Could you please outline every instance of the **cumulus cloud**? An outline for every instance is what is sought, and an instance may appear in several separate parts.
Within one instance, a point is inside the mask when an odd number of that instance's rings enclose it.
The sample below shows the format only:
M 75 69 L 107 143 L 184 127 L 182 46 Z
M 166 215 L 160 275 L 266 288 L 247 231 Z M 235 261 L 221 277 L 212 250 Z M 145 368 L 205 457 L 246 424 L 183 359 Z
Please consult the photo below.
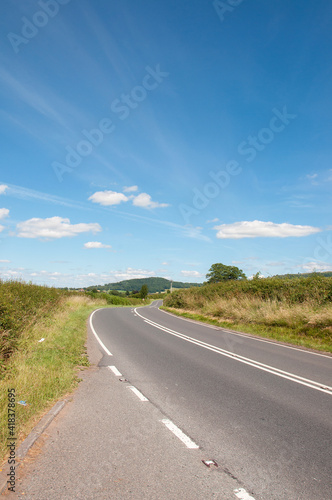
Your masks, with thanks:
M 106 190 L 107 191 L 99 191 L 90 196 L 88 199 L 95 203 L 98 203 L 104 206 L 108 206 L 117 205 L 121 203 L 122 202 L 127 202 L 129 198 L 122 193 L 109 190 L 110 191 Z
M 224 224 L 214 227 L 217 231 L 216 238 L 225 239 L 236 239 L 262 237 L 277 237 L 281 238 L 288 237 L 302 237 L 322 231 L 318 228 L 310 226 L 295 225 L 287 223 L 276 224 L 278 223 L 260 221 L 254 220 L 256 221 L 243 221 L 230 224 Z
M 305 272 L 323 272 L 332 271 L 332 265 L 329 263 L 323 262 L 313 261 L 311 262 L 307 262 L 301 266 L 297 266 L 300 267 Z
M 194 277 L 199 278 L 197 277 L 202 277 L 203 275 L 197 271 L 193 270 L 183 270 L 182 272 L 181 270 L 181 275 L 187 277 Z
M 8 216 L 9 212 L 9 209 L 3 208 L 1 208 L 0 211 L 0 219 L 2 219 Z
M 133 198 L 133 205 L 136 206 L 149 209 L 152 208 L 165 207 L 169 206 L 169 205 L 165 203 L 161 203 L 152 201 L 151 197 L 149 194 L 145 193 L 141 193 Z
M 4 184 L 0 184 L 0 195 L 5 193 L 6 189 L 8 189 L 8 186 Z
M 126 192 L 136 192 L 138 190 L 138 186 L 134 185 L 135 186 L 125 187 L 124 186 L 123 191 Z
M 146 193 L 142 193 L 136 196 L 132 194 L 128 196 L 120 192 L 110 191 L 104 190 L 106 191 L 99 191 L 90 196 L 88 199 L 93 202 L 105 206 L 117 205 L 123 202 L 127 202 L 131 200 L 133 205 L 138 207 L 150 209 L 155 208 L 165 207 L 169 206 L 169 204 L 156 202 L 152 200 L 150 195 Z M 132 193 L 138 190 L 137 186 L 124 187 L 124 192 Z
M 64 237 L 68 237 L 75 236 L 81 233 L 88 232 L 96 233 L 101 231 L 101 226 L 97 223 L 85 223 L 71 224 L 69 219 L 56 216 L 55 217 L 43 219 L 39 218 L 34 218 L 21 222 L 17 224 L 18 237 L 27 238 L 33 238 L 56 239 Z
M 84 247 L 88 249 L 101 248 L 111 248 L 111 245 L 103 244 L 100 242 L 88 242 L 84 244 Z

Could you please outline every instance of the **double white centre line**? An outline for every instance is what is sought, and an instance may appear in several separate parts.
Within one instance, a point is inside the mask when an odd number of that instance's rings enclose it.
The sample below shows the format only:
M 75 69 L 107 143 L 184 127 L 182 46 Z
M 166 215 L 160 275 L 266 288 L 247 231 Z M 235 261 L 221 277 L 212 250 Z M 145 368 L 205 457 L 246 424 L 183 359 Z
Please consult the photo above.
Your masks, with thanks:
M 322 392 L 332 395 L 332 387 L 326 386 L 326 385 L 285 371 L 274 367 L 234 353 L 191 337 L 166 327 L 144 317 L 135 309 L 136 314 L 142 318 L 146 323 L 169 334 L 177 337 L 183 340 L 194 344 L 222 355 L 264 371 L 297 383 Z

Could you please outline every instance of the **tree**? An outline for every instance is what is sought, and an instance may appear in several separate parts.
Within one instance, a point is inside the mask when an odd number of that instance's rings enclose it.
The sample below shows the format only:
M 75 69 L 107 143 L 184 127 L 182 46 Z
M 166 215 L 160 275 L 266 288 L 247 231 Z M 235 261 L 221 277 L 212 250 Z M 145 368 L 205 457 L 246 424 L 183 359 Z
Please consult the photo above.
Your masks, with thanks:
M 144 299 L 147 297 L 148 293 L 148 287 L 145 283 L 144 285 L 142 285 L 140 292 L 140 296 L 143 300 Z
M 223 281 L 234 280 L 246 279 L 246 275 L 244 274 L 242 270 L 235 266 L 229 266 L 219 263 L 217 263 L 212 265 L 210 269 L 208 274 L 206 274 L 207 282 L 210 283 L 218 283 Z

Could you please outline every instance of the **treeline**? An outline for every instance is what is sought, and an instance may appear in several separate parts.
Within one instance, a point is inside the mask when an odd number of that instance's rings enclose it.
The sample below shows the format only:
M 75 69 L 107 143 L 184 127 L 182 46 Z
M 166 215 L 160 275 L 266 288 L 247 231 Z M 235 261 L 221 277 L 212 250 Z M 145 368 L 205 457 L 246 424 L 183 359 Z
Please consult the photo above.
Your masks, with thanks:
M 90 290 L 97 289 L 101 291 L 106 291 L 113 290 L 127 292 L 139 292 L 144 284 L 148 286 L 149 293 L 159 293 L 171 288 L 171 282 L 172 284 L 172 288 L 177 289 L 196 287 L 203 286 L 198 283 L 187 283 L 174 281 L 173 283 L 169 280 L 164 278 L 156 277 L 151 277 L 147 278 L 125 280 L 115 283 L 110 283 L 103 285 L 91 286 L 86 288 L 86 290 Z
M 177 291 L 170 295 L 165 299 L 165 305 L 172 307 L 186 307 L 188 299 L 197 301 L 198 305 L 203 299 L 209 301 L 214 299 L 219 296 L 226 298 L 235 298 L 240 299 L 244 297 L 251 297 L 258 298 L 264 301 L 275 301 L 290 304 L 302 303 L 307 302 L 313 305 L 320 305 L 332 302 L 332 278 L 315 275 L 310 277 L 297 279 L 273 277 L 269 278 L 258 278 L 250 280 L 230 280 L 220 283 L 212 284 L 208 284 L 198 289 L 192 289 L 184 291 Z
M 278 278 L 290 279 L 303 278 L 308 278 L 316 276 L 327 277 L 332 277 L 332 272 L 326 271 L 328 272 L 320 272 L 304 273 L 290 274 L 280 275 L 276 275 L 273 277 Z

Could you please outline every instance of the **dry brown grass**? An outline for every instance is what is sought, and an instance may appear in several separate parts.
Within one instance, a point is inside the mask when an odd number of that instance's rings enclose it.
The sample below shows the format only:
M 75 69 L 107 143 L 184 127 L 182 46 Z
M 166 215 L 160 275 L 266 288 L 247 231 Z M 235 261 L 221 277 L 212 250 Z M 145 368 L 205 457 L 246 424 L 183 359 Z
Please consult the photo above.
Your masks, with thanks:
M 330 282 L 294 281 L 287 288 L 284 281 L 277 280 L 263 281 L 259 283 L 230 283 L 216 285 L 176 292 L 164 300 L 164 305 L 174 311 L 198 319 L 212 321 L 221 326 L 227 326 L 236 330 L 240 330 L 274 338 L 293 343 L 332 352 L 332 305 L 329 295 Z

